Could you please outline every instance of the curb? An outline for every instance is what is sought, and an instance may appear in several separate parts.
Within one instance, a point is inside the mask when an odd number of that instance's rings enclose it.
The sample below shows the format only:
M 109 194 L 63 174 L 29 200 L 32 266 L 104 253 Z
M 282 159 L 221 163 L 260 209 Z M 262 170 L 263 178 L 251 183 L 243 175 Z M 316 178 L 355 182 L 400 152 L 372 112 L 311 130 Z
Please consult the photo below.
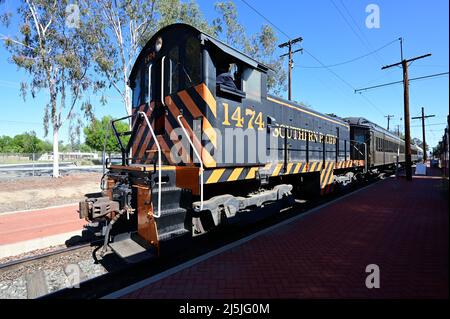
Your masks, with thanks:
M 82 236 L 82 230 L 78 230 L 70 232 L 58 234 L 46 237 L 36 238 L 33 239 L 10 244 L 0 245 L 0 258 L 10 257 L 18 255 L 24 253 L 30 252 L 34 250 L 41 249 L 64 244 L 69 239 L 74 236 Z

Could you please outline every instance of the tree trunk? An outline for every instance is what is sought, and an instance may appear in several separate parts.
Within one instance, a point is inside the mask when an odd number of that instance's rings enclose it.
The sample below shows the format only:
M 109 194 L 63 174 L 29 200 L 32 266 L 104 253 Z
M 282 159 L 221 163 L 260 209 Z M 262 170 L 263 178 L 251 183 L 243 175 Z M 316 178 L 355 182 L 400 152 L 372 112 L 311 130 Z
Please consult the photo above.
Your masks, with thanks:
M 59 127 L 54 125 L 53 128 L 53 177 L 55 178 L 60 177 L 59 170 L 59 141 L 58 139 Z
M 125 97 L 124 98 L 125 107 L 126 109 L 127 115 L 131 115 L 132 113 L 132 108 L 128 86 L 125 82 L 124 93 Z

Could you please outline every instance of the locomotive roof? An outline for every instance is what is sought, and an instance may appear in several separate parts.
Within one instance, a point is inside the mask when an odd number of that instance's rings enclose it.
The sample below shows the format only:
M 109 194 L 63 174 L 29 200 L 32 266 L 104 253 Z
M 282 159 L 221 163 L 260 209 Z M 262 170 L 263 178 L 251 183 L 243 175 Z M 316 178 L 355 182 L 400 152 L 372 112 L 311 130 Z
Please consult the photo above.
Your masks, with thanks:
M 273 69 L 263 63 L 260 62 L 245 54 L 216 38 L 190 25 L 182 23 L 175 23 L 162 28 L 159 30 L 148 40 L 146 44 L 142 49 L 136 60 L 132 69 L 129 77 L 131 78 L 137 70 L 138 66 L 138 62 L 142 59 L 146 51 L 152 47 L 158 36 L 164 33 L 177 32 L 189 32 L 195 35 L 199 35 L 199 41 L 208 41 L 221 50 L 239 60 L 253 67 L 258 69 L 263 72 L 267 72 L 269 70 L 273 71 Z
M 337 116 L 333 114 L 325 114 L 311 108 L 301 103 L 293 101 L 287 100 L 278 96 L 267 94 L 268 100 L 269 100 L 282 105 L 299 110 L 300 111 L 322 119 L 337 124 L 339 124 L 348 128 L 349 126 L 347 121 L 342 118 Z
M 378 131 L 390 136 L 391 137 L 395 139 L 400 139 L 398 136 L 387 130 L 375 123 L 370 121 L 363 117 L 348 117 L 344 119 L 350 124 L 353 125 L 363 126 L 367 126 L 377 130 Z

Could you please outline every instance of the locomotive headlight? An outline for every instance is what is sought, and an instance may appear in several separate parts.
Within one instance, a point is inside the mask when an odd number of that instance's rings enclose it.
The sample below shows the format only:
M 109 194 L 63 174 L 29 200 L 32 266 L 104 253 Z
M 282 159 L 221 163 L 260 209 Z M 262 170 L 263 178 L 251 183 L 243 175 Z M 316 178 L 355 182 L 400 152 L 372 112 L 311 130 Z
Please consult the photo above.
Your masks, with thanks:
M 155 43 L 155 51 L 158 52 L 161 50 L 162 46 L 162 38 L 160 37 L 158 37 Z

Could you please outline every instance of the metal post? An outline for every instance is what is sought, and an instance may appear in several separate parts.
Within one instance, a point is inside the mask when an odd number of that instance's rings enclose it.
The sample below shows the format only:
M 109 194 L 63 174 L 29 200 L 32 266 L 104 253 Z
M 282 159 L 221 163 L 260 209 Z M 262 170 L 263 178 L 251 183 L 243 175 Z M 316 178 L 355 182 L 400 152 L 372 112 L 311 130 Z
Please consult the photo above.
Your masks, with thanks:
M 32 165 L 33 169 L 33 176 L 35 176 L 35 154 L 33 151 L 32 156 L 32 157 L 33 167 Z
M 409 91 L 408 68 L 407 60 L 403 60 L 402 63 L 403 72 L 404 90 L 404 111 L 405 133 L 405 160 L 406 168 L 405 166 L 406 176 L 406 180 L 412 180 L 412 173 L 411 150 L 410 127 L 409 97 Z
M 430 117 L 434 117 L 436 115 L 428 115 L 426 116 L 424 111 L 424 107 L 422 107 L 422 115 L 418 117 L 412 117 L 412 119 L 421 119 L 422 121 L 422 128 L 423 138 L 422 145 L 424 152 L 423 158 L 423 162 L 426 163 L 427 159 L 426 146 L 425 125 L 425 119 Z
M 366 170 L 363 172 L 367 173 L 368 171 L 368 160 L 367 147 L 367 143 L 364 143 L 364 155 L 365 161 L 364 166 L 365 166 L 364 170 Z
M 323 136 L 323 143 L 322 141 L 323 149 L 323 168 L 325 167 L 326 157 L 326 147 L 325 140 L 325 136 Z
M 422 114 L 422 126 L 423 140 L 422 142 L 424 154 L 423 157 L 423 162 L 426 163 L 427 159 L 426 145 L 425 128 L 425 120 L 424 107 L 421 108 Z
M 338 157 L 339 147 L 338 149 L 339 144 L 339 140 L 340 139 L 336 138 L 335 149 L 335 160 L 336 164 L 338 161 Z
M 292 58 L 294 53 L 299 52 L 300 52 L 304 49 L 299 49 L 294 51 L 292 50 L 292 46 L 297 43 L 302 41 L 303 40 L 300 36 L 299 38 L 293 39 L 279 45 L 279 48 L 288 47 L 288 53 L 281 55 L 280 57 L 288 56 L 289 61 L 288 62 L 288 100 L 291 100 L 292 92 L 292 76 L 293 60 Z
M 284 140 L 284 167 L 283 169 L 285 173 L 287 170 L 287 153 L 288 151 L 287 146 L 288 148 L 287 139 L 287 127 L 285 127 L 284 130 L 285 135 Z
M 382 70 L 390 68 L 401 65 L 402 66 L 403 74 L 404 98 L 404 111 L 405 133 L 405 165 L 406 179 L 410 181 L 412 180 L 412 169 L 410 135 L 410 123 L 409 100 L 409 90 L 408 67 L 408 63 L 420 59 L 431 56 L 431 54 L 428 54 L 409 59 L 407 60 L 403 58 L 403 40 L 404 39 L 400 38 L 401 56 L 401 62 L 382 67 Z
M 346 142 L 348 141 L 344 140 L 344 159 L 346 162 L 347 158 L 347 146 Z
M 306 139 L 306 163 L 309 163 L 309 133 Z

